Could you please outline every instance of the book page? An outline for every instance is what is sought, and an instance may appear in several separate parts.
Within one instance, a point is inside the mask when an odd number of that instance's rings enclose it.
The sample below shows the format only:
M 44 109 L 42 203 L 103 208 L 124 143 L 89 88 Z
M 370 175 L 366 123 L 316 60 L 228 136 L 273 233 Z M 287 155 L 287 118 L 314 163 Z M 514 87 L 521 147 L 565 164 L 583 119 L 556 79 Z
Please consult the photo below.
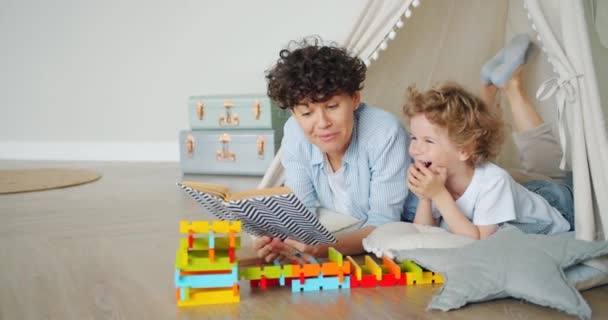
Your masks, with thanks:
M 234 201 L 244 199 L 257 197 L 262 196 L 285 195 L 290 194 L 291 190 L 287 187 L 275 187 L 273 188 L 269 188 L 250 190 L 227 195 L 229 196 L 225 199 L 228 201 Z
M 180 183 L 180 184 L 198 191 L 210 194 L 218 197 L 224 200 L 228 198 L 230 193 L 228 188 L 224 186 L 218 184 L 202 183 L 196 182 L 184 181 Z
M 210 193 L 206 193 L 190 187 L 183 184 L 178 183 L 179 188 L 180 187 L 191 196 L 213 215 L 222 220 L 228 220 L 232 221 L 236 219 L 235 218 L 231 211 L 227 208 L 224 201 L 219 197 Z

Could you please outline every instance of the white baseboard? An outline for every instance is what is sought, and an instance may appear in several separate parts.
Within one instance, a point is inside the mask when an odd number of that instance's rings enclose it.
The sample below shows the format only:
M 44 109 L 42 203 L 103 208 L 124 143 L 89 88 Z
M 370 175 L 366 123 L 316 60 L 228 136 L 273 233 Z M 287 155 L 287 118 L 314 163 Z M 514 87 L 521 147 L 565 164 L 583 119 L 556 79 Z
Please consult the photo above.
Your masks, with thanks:
M 87 141 L 77 142 L 39 142 L 25 141 L 21 142 L 9 141 L 0 141 L 0 159 L 37 160 L 63 160 L 86 161 L 143 161 L 174 162 L 179 161 L 179 147 L 178 142 L 155 141 L 137 142 L 139 141 L 121 142 Z

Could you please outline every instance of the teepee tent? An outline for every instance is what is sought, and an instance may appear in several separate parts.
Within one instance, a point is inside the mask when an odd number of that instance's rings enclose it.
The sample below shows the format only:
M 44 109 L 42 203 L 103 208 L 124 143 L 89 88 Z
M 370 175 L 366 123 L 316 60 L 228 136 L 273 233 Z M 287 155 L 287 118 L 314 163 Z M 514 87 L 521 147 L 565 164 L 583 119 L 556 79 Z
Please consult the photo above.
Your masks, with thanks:
M 555 123 L 564 152 L 563 167 L 573 170 L 576 220 L 576 238 L 586 240 L 605 240 L 608 233 L 608 173 L 604 166 L 608 161 L 608 140 L 605 121 L 608 107 L 608 57 L 606 21 L 608 17 L 608 5 L 601 1 L 587 0 L 508 0 L 501 1 L 467 0 L 395 0 L 375 1 L 369 0 L 354 25 L 350 35 L 341 43 L 365 61 L 369 66 L 363 97 L 369 104 L 385 108 L 399 117 L 405 89 L 409 84 L 424 88 L 438 81 L 454 80 L 473 90 L 479 86 L 479 71 L 484 62 L 488 59 L 516 34 L 527 33 L 535 44 L 527 63 L 525 75 L 528 94 L 533 98 L 536 92 L 536 104 L 545 121 Z M 277 185 L 283 183 L 279 152 L 259 187 Z M 506 145 L 499 162 L 506 167 L 517 166 L 513 145 Z

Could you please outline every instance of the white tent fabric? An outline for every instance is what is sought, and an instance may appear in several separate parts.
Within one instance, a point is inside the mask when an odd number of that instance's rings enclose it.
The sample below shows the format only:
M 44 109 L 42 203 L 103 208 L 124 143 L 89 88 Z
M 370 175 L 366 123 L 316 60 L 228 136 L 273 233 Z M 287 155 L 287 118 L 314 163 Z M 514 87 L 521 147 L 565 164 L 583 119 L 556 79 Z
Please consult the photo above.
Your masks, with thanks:
M 370 65 L 363 97 L 368 103 L 385 108 L 399 116 L 404 90 L 410 84 L 425 88 L 436 81 L 455 80 L 470 88 L 478 87 L 480 66 L 516 33 L 527 32 L 543 52 L 534 52 L 529 58 L 526 70 L 527 88 L 529 92 L 538 92 L 537 96 L 546 100 L 537 102 L 541 114 L 547 122 L 561 123 L 558 130 L 569 164 L 573 171 L 576 220 L 576 237 L 585 240 L 605 240 L 608 233 L 608 173 L 605 166 L 608 161 L 608 141 L 601 97 L 597 78 L 607 79 L 605 75 L 596 75 L 598 63 L 608 64 L 608 54 L 593 57 L 591 36 L 597 37 L 594 0 L 511 0 L 495 1 L 473 0 L 393 0 L 375 1 L 369 0 L 350 35 L 343 43 Z M 278 154 L 259 187 L 280 185 L 284 180 Z M 517 165 L 512 146 L 507 145 L 499 162 L 505 166 Z M 603 101 L 605 111 L 608 101 Z

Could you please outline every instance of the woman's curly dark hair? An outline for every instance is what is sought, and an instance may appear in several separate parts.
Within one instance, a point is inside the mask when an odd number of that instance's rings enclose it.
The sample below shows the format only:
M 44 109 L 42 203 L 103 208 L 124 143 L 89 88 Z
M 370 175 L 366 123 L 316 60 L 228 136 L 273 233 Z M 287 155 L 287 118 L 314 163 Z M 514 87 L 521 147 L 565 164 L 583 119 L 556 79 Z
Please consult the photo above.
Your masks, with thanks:
M 272 68 L 265 73 L 268 84 L 267 95 L 283 109 L 292 108 L 306 98 L 314 102 L 323 102 L 338 94 L 352 95 L 357 91 L 362 89 L 365 78 L 367 67 L 360 58 L 349 55 L 346 49 L 331 45 L 323 45 L 320 37 L 308 37 L 298 42 L 292 41 L 288 47 L 280 51 L 280 57 Z

